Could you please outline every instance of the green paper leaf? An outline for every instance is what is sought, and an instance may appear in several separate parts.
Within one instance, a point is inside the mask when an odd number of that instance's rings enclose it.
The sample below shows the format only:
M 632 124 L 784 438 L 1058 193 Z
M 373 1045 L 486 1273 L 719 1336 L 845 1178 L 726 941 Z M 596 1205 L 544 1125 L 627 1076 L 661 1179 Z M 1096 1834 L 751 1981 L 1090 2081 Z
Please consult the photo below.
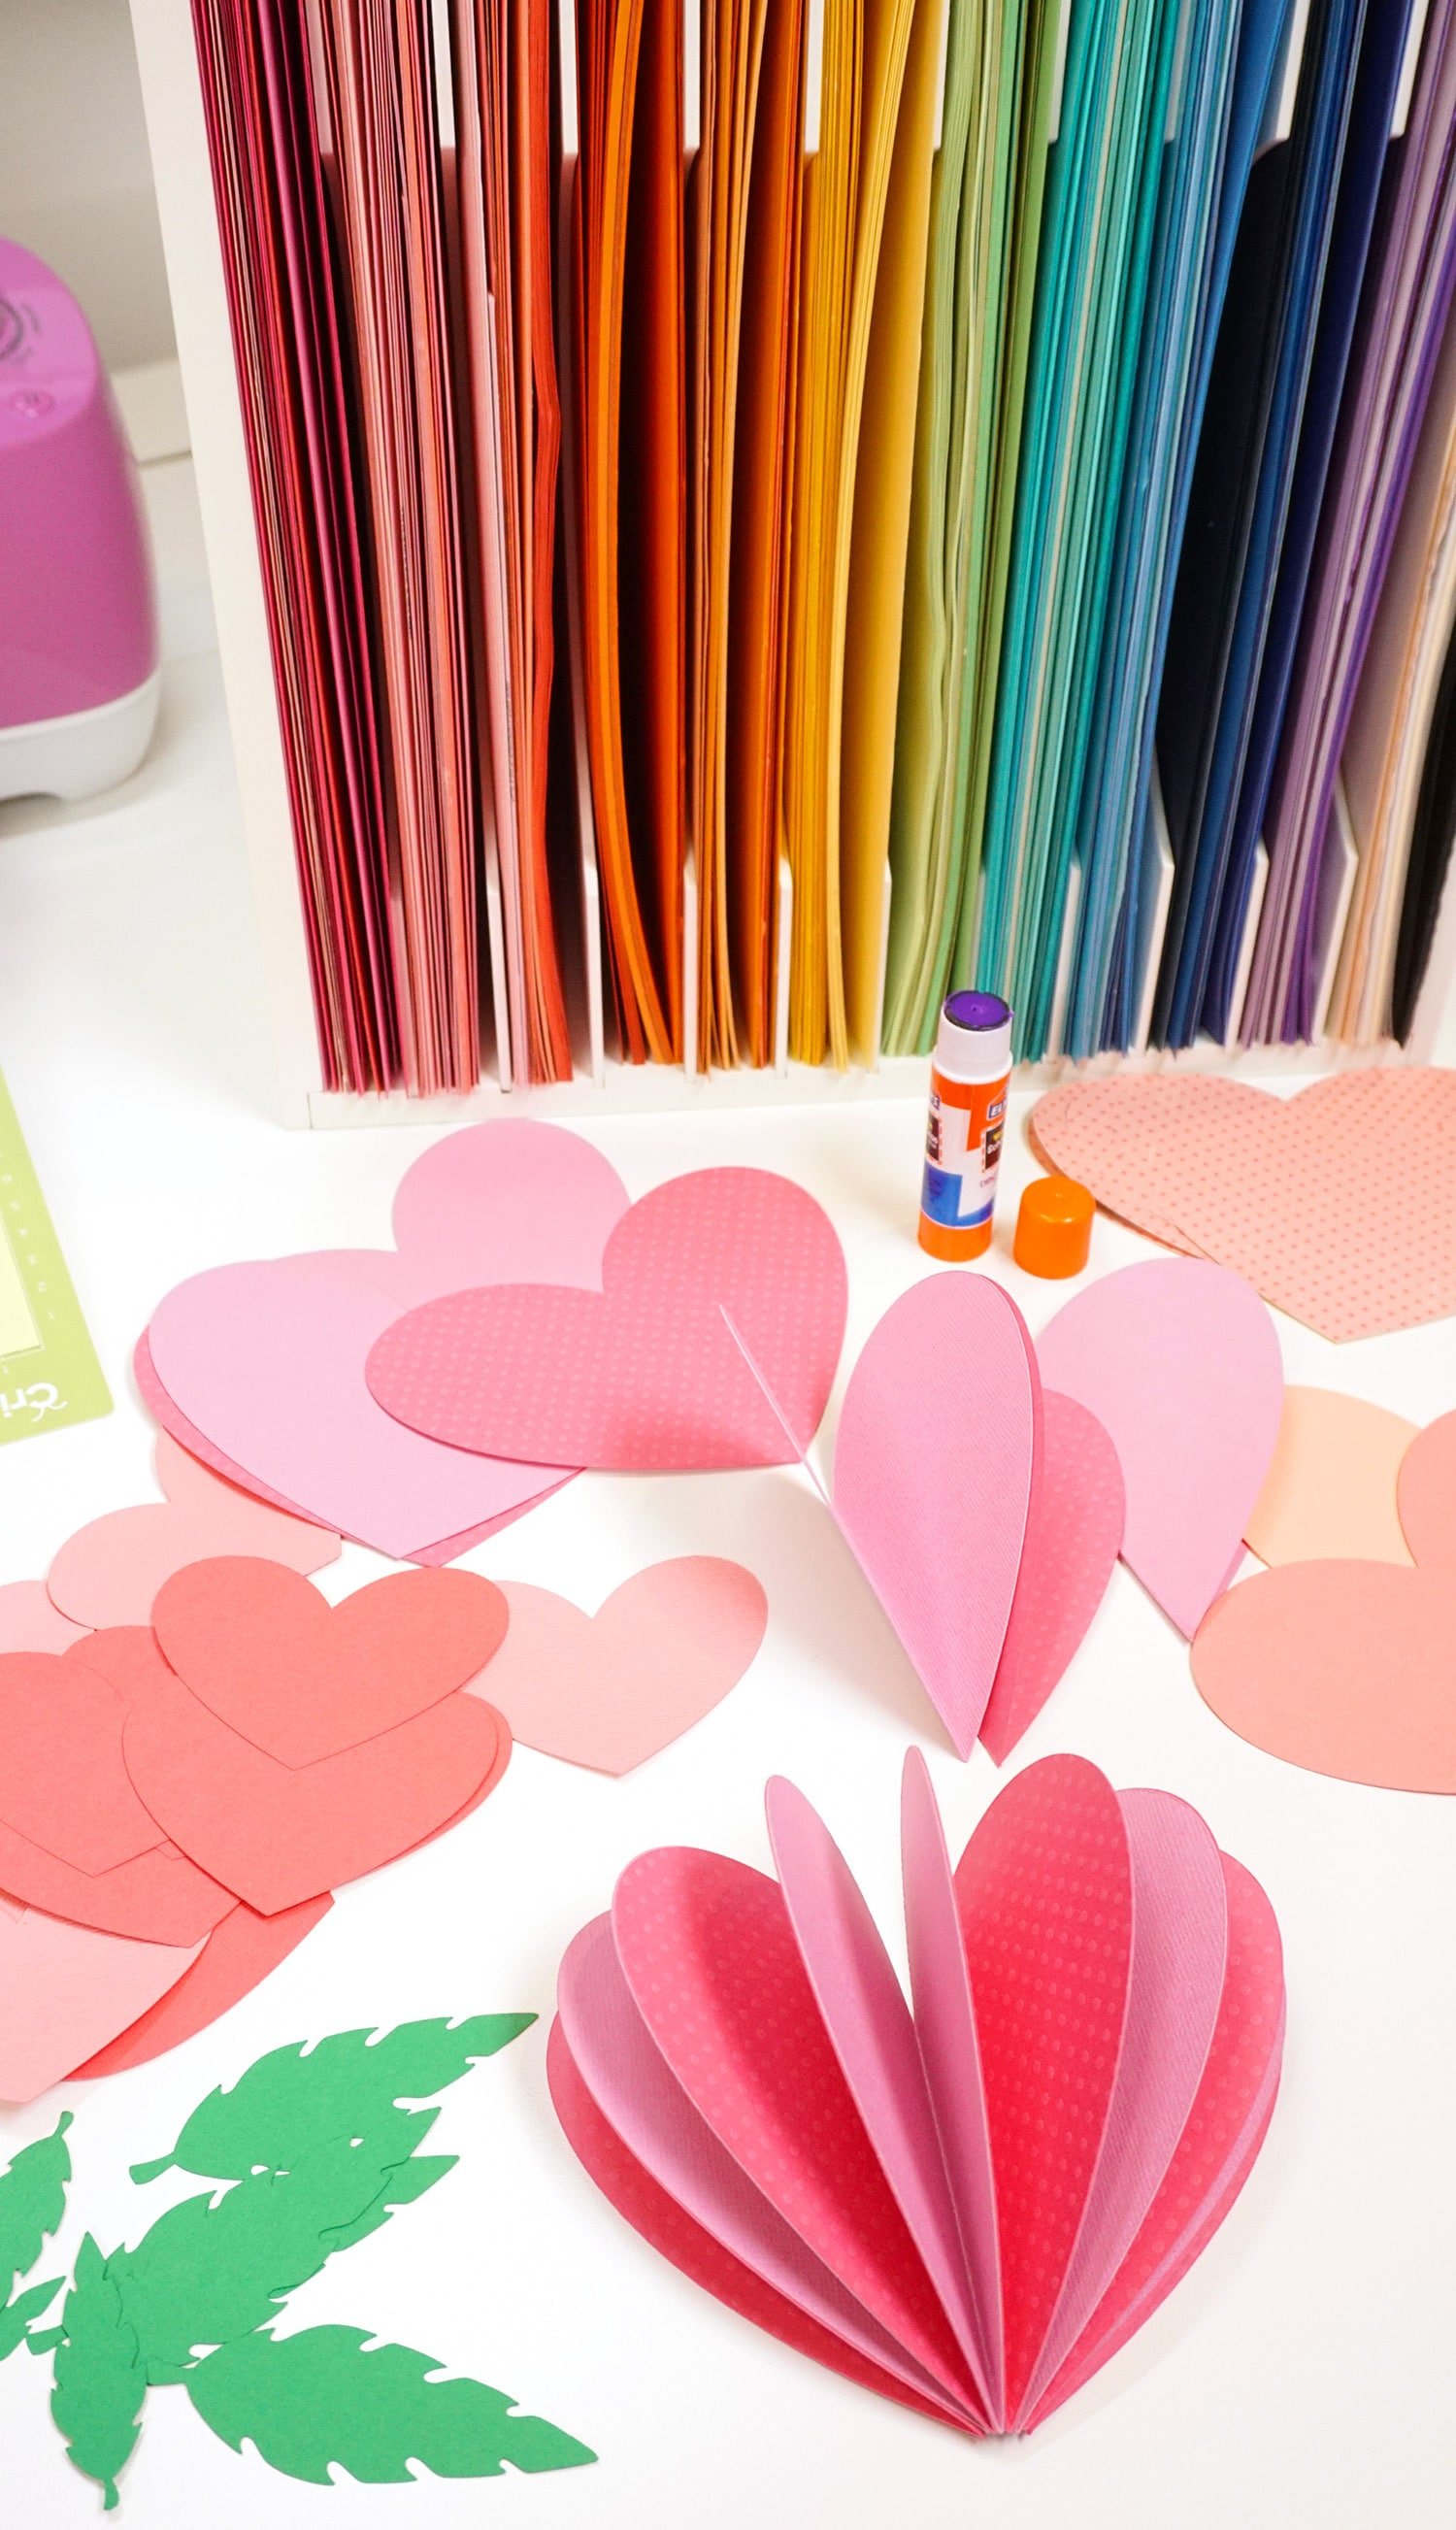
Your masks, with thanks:
M 498 2052 L 530 2026 L 536 2014 L 478 2015 L 454 2024 L 444 2018 L 406 2023 L 381 2035 L 368 2028 L 328 2035 L 305 2053 L 304 2041 L 284 2046 L 259 2059 L 231 2090 L 217 2089 L 191 2114 L 170 2155 L 133 2168 L 133 2178 L 143 2184 L 174 2167 L 220 2179 L 291 2168 L 308 2151 L 340 2134 L 384 2134 L 392 2118 L 402 2141 L 391 2157 L 404 2162 L 434 2118 L 399 2109 L 401 2100 L 423 2100 L 461 2077 L 473 2062 Z
M 199 2416 L 235 2451 L 249 2440 L 267 2465 L 309 2483 L 329 2484 L 331 2462 L 362 2484 L 403 2482 L 412 2477 L 411 2459 L 438 2477 L 495 2477 L 506 2467 L 534 2474 L 585 2464 L 597 2455 L 543 2418 L 516 2413 L 511 2397 L 470 2379 L 430 2379 L 442 2369 L 436 2358 L 396 2343 L 369 2345 L 367 2331 L 326 2325 L 279 2340 L 265 2332 L 224 2346 L 189 2371 L 185 2385 Z
M 51 2352 L 66 2340 L 66 2331 L 61 2325 L 42 2331 L 31 2331 L 26 2339 L 27 2349 L 31 2356 L 37 2357 Z
M 73 2172 L 64 2136 L 73 2121 L 70 2113 L 63 2113 L 53 2132 L 22 2149 L 0 2176 L 0 2304 L 9 2301 L 15 2282 L 32 2267 L 47 2239 L 57 2231 L 65 2214 L 67 2183 Z
M 135 2249 L 115 2252 L 107 2265 L 138 2339 L 145 2376 L 152 2385 L 181 2380 L 198 2347 L 220 2344 L 276 2317 L 283 2296 L 319 2271 L 350 2230 L 399 2180 L 399 2172 L 370 2138 L 356 2143 L 339 2137 L 303 2158 L 293 2172 L 255 2173 L 217 2196 L 205 2193 L 185 2200 L 162 2215 Z
M 32 2342 L 29 2332 L 30 2322 L 41 2315 L 61 2288 L 64 2278 L 55 2278 L 29 2287 L 15 2296 L 0 2313 L 0 2360 L 4 2360 L 23 2342 Z
M 117 2502 L 116 2477 L 135 2448 L 146 2386 L 135 2332 L 124 2315 L 121 2294 L 93 2238 L 87 2233 L 77 2256 L 74 2280 L 63 2308 L 64 2341 L 56 2347 L 51 2411 L 76 2466 L 102 2486 L 106 2510 Z
M 326 2234 L 328 2250 L 332 2255 L 351 2246 L 381 2227 L 395 2211 L 417 2200 L 457 2166 L 458 2156 L 415 2156 L 393 2172 L 381 2196 L 351 2223 Z

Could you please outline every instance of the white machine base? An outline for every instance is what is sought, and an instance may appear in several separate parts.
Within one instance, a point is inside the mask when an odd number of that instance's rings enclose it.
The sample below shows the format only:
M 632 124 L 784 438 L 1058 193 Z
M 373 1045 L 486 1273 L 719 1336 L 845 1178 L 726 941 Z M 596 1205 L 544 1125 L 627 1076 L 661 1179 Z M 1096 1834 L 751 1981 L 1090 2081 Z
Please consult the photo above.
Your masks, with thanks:
M 139 765 L 150 743 L 157 713 L 161 683 L 159 669 L 141 687 L 108 703 L 89 710 L 42 722 L 0 729 L 0 800 L 34 795 L 52 796 L 67 801 L 81 800 L 123 782 Z

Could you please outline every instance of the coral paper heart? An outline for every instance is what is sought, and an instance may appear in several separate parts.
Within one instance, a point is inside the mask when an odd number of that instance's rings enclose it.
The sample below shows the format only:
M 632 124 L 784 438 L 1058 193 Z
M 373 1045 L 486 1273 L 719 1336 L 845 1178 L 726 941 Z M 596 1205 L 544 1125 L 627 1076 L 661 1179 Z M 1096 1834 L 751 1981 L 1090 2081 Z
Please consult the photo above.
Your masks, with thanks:
M 842 1857 L 800 1794 L 772 1785 L 768 1812 L 781 1886 L 709 1853 L 670 1849 L 638 1858 L 620 1879 L 612 1910 L 578 1937 L 564 1962 L 547 2072 L 566 2137 L 611 2202 L 687 2274 L 779 2337 L 858 2381 L 974 2434 L 1029 2431 L 1063 2402 L 1159 2304 L 1227 2214 L 1260 2147 L 1277 2085 L 1284 2020 L 1280 1942 L 1267 1900 L 1185 1803 L 1154 1791 L 1119 1794 L 1081 1759 L 1050 1758 L 1014 1779 L 982 1821 L 952 1879 L 923 1762 L 910 1754 L 903 1810 L 909 2003 Z
M 1285 1099 L 1235 1081 L 1197 1075 L 1141 1074 L 1069 1084 L 1045 1094 L 1032 1113 L 1030 1136 L 1048 1165 L 1088 1184 L 1104 1207 L 1169 1244 L 1206 1256 L 1245 1276 L 1271 1302 L 1335 1343 L 1425 1323 L 1456 1312 L 1456 1071 L 1394 1067 L 1339 1073 Z M 1348 1170 L 1351 1152 L 1381 1152 L 1382 1201 L 1351 1236 Z
M 782 1463 L 795 1453 L 763 1390 L 766 1385 L 801 1444 L 816 1430 L 836 1372 L 846 1311 L 845 1270 L 837 1238 L 818 1203 L 784 1178 L 757 1170 L 715 1169 L 674 1179 L 639 1201 L 614 1231 L 602 1258 L 600 1290 L 589 1292 L 537 1283 L 460 1292 L 410 1311 L 382 1335 L 369 1355 L 368 1380 L 381 1405 L 413 1429 L 465 1450 L 591 1467 L 683 1469 Z
M 378 1736 L 303 1767 L 287 1767 L 217 1718 L 156 1655 L 152 1681 L 127 1709 L 124 1732 L 125 1760 L 142 1800 L 185 1853 L 261 1914 L 275 1915 L 363 1874 L 422 1842 L 479 1798 L 498 1781 L 510 1757 L 510 1732 L 499 1715 L 478 1698 L 458 1692 Z
M 508 1721 L 514 1739 L 543 1752 L 613 1775 L 623 1775 L 680 1735 L 724 1698 L 745 1672 L 762 1644 L 768 1602 L 756 1577 L 736 1563 L 708 1556 L 666 1561 L 635 1574 L 612 1593 L 593 1618 L 551 1591 L 514 1581 L 504 1584 L 510 1627 L 481 1683 L 481 1690 Z
M 104 1673 L 106 1635 L 86 1635 L 65 1655 L 10 1654 L 0 1658 L 0 1735 L 7 1753 L 0 1761 L 0 1890 L 27 1905 L 109 1933 L 179 1948 L 195 1944 L 225 1915 L 234 1898 L 170 1844 L 135 1791 L 123 1755 L 124 1703 Z
M 1399 1466 L 1396 1485 L 1400 1522 L 1409 1550 L 1424 1570 L 1456 1575 L 1456 1415 L 1453 1411 L 1438 1418 L 1413 1439 Z
M 1230 1590 L 1209 1613 L 1193 1644 L 1192 1671 L 1202 1696 L 1229 1728 L 1267 1752 L 1313 1771 L 1367 1785 L 1417 1791 L 1456 1792 L 1456 1583 L 1449 1574 L 1354 1560 L 1297 1563 L 1251 1576 Z
M 149 1360 L 165 1396 L 244 1478 L 308 1517 L 402 1560 L 518 1513 L 570 1471 L 572 1462 L 485 1462 L 404 1429 L 375 1404 L 363 1378 L 367 1351 L 393 1320 L 443 1292 L 539 1273 L 568 1284 L 595 1284 L 608 1233 L 626 1207 L 625 1191 L 607 1162 L 580 1137 L 551 1126 L 515 1121 L 473 1127 L 433 1146 L 406 1174 L 394 1205 L 398 1249 L 308 1254 L 219 1268 L 183 1283 L 158 1304 L 147 1334 Z
M 183 1979 L 198 1955 L 197 1947 L 181 1948 L 120 1938 L 20 1906 L 0 1896 L 0 2102 L 26 2103 L 72 2073 L 101 2047 L 116 2039 Z
M 51 1565 L 46 1586 L 58 1610 L 88 1628 L 146 1623 L 154 1596 L 170 1575 L 187 1566 L 214 1556 L 255 1556 L 306 1575 L 339 1557 L 339 1535 L 264 1504 L 195 1460 L 169 1433 L 160 1433 L 155 1447 L 156 1473 L 167 1502 L 119 1510 L 85 1525 L 65 1544 Z
M 896 1300 L 875 1327 L 848 1381 L 836 1436 L 831 1497 L 836 1516 L 963 1758 L 974 1746 L 1001 1655 L 1023 1552 L 1040 1412 L 1040 1384 L 1030 1341 L 1015 1303 L 987 1278 L 944 1274 L 928 1277 Z
M 506 1636 L 507 1605 L 496 1584 L 467 1571 L 413 1571 L 387 1575 L 331 1606 L 304 1578 L 273 1563 L 226 1556 L 189 1566 L 165 1583 L 152 1610 L 152 1627 L 167 1662 L 209 1712 L 287 1767 L 306 1768 L 408 1722 L 479 1675 Z
M 1077 1400 L 1104 1424 L 1120 1462 L 1126 1495 L 1122 1558 L 1181 1631 L 1189 1637 L 1241 1556 L 1243 1532 L 1273 1456 L 1281 1409 L 1282 1370 L 1277 1337 L 1255 1291 L 1236 1276 L 1207 1262 L 1180 1259 L 1148 1262 L 1105 1276 L 1075 1295 L 1043 1330 L 1036 1346 L 1046 1385 Z
M 241 1901 L 222 1919 L 179 1980 L 74 2069 L 77 2078 L 96 2078 L 131 2069 L 171 2050 L 211 2023 L 267 1977 L 330 1910 L 333 1899 L 326 1894 L 272 1916 L 260 1915 Z

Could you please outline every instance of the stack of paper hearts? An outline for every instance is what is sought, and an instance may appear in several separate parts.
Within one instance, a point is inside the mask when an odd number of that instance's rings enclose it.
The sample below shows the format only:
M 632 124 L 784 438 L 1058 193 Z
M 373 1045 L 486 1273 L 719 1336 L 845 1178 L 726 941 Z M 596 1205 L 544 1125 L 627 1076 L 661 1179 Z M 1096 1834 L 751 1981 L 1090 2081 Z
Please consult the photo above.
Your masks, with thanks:
M 174 2046 L 255 1985 L 328 1910 L 330 1891 L 431 1838 L 479 1803 L 503 1775 L 512 1748 L 508 1725 L 469 1685 L 506 1636 L 507 1602 L 493 1583 L 466 1572 L 402 1572 L 369 1585 L 332 1608 L 298 1571 L 255 1557 L 218 1557 L 184 1566 L 161 1584 L 146 1625 L 102 1626 L 60 1652 L 0 1652 L 0 2099 L 26 2100 L 67 2074 L 116 2071 Z
M 1168 2294 L 1229 2212 L 1261 2149 L 1278 2084 L 1285 2015 L 1280 1938 L 1267 1898 L 1183 1801 L 1150 1789 L 1119 1794 L 1084 1760 L 1055 1756 L 1027 1769 L 994 1801 L 952 1874 L 927 1772 L 912 1751 L 901 1795 L 909 2003 L 844 1859 L 801 1793 L 776 1780 L 766 1802 L 778 1881 L 708 1851 L 673 1847 L 642 1855 L 619 1879 L 611 1911 L 581 1933 L 564 1960 L 548 2062 L 553 2097 L 569 2144 L 606 2197 L 665 2257 L 742 2316 L 860 2385 L 974 2436 L 1031 2431 L 1101 2368 Z

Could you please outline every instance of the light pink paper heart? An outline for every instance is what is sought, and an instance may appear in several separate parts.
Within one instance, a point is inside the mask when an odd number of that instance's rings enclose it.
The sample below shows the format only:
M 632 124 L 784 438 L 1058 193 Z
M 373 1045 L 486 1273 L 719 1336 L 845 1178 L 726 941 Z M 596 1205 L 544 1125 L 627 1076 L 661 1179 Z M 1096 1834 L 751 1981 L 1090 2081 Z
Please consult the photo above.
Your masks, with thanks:
M 146 1623 L 154 1597 L 168 1578 L 189 1565 L 219 1556 L 258 1557 L 306 1576 L 340 1556 L 340 1536 L 270 1507 L 222 1479 L 192 1458 L 165 1431 L 157 1439 L 154 1461 L 166 1504 L 131 1507 L 105 1515 L 78 1531 L 54 1558 L 47 1579 L 47 1591 L 61 1612 L 85 1628 Z
M 125 2031 L 185 1976 L 204 1945 L 184 1949 L 117 1937 L 21 1906 L 0 1894 L 0 2102 L 19 2104 L 33 2100 Z
M 73 1622 L 56 1608 L 43 1581 L 24 1580 L 0 1587 L 0 1652 L 25 1651 L 63 1653 L 89 1629 Z
M 1014 1597 L 1026 1527 L 1040 1400 L 1035 1359 L 1020 1313 L 1001 1288 L 984 1277 L 929 1276 L 894 1302 L 873 1331 L 850 1376 L 838 1423 L 832 1485 L 834 1512 L 962 1757 L 970 1756 L 993 1686 Z
M 519 1581 L 501 1584 L 509 1609 L 508 1634 L 477 1682 L 479 1693 L 507 1719 L 513 1738 L 542 1752 L 620 1777 L 674 1740 L 722 1700 L 744 1675 L 762 1643 L 768 1605 L 756 1576 L 735 1563 L 706 1556 L 665 1561 L 635 1574 L 612 1593 L 593 1618 L 558 1594 Z
M 1253 1288 L 1236 1276 L 1204 1261 L 1178 1259 L 1139 1264 L 1105 1277 L 1074 1296 L 1041 1333 L 1037 1348 L 1045 1384 L 1080 1402 L 1107 1430 L 1121 1466 L 1127 1504 L 1122 1558 L 1183 1633 L 1190 1637 L 1241 1556 L 1244 1530 L 1274 1452 L 1282 1404 L 1282 1363 L 1272 1323 Z
M 1456 1312 L 1456 1071 L 1394 1067 L 1339 1073 L 1285 1100 L 1238 1081 L 1200 1075 L 1140 1074 L 1070 1084 L 1045 1094 L 1032 1113 L 1030 1138 L 1050 1166 L 1086 1183 L 1105 1207 L 1165 1242 L 1208 1257 L 1245 1276 L 1269 1301 L 1336 1343 L 1424 1323 Z M 1380 1153 L 1381 1198 L 1353 1233 L 1350 1210 L 1350 1155 Z
M 1125 1522 L 1125 1499 L 1120 1465 L 1109 1436 L 1094 1414 L 1076 1401 L 1048 1388 L 1042 1392 L 1041 1456 L 1034 1477 L 1020 1570 L 993 1691 L 981 1723 L 980 1738 L 998 1765 L 1003 1764 L 1065 1672 L 1101 1605 L 1120 1552 Z
M 593 1292 L 540 1283 L 461 1292 L 404 1316 L 375 1344 L 367 1376 L 380 1402 L 414 1429 L 468 1450 L 551 1457 L 575 1465 L 623 1469 L 696 1469 L 783 1463 L 817 1429 L 837 1363 L 846 1310 L 845 1268 L 835 1230 L 815 1199 L 782 1176 L 760 1170 L 723 1167 L 673 1178 L 639 1201 L 612 1234 Z
M 546 1275 L 566 1285 L 593 1285 L 608 1237 L 628 1203 L 619 1178 L 589 1143 L 562 1128 L 523 1120 L 473 1127 L 435 1145 L 407 1172 L 395 1201 L 396 1251 L 329 1251 L 222 1267 L 182 1284 L 160 1302 L 146 1335 L 151 1365 L 168 1399 L 243 1475 L 291 1508 L 395 1558 L 406 1558 L 517 1514 L 571 1472 L 568 1466 L 487 1460 L 410 1432 L 376 1405 L 364 1381 L 364 1362 L 373 1344 L 403 1313 L 455 1289 Z

